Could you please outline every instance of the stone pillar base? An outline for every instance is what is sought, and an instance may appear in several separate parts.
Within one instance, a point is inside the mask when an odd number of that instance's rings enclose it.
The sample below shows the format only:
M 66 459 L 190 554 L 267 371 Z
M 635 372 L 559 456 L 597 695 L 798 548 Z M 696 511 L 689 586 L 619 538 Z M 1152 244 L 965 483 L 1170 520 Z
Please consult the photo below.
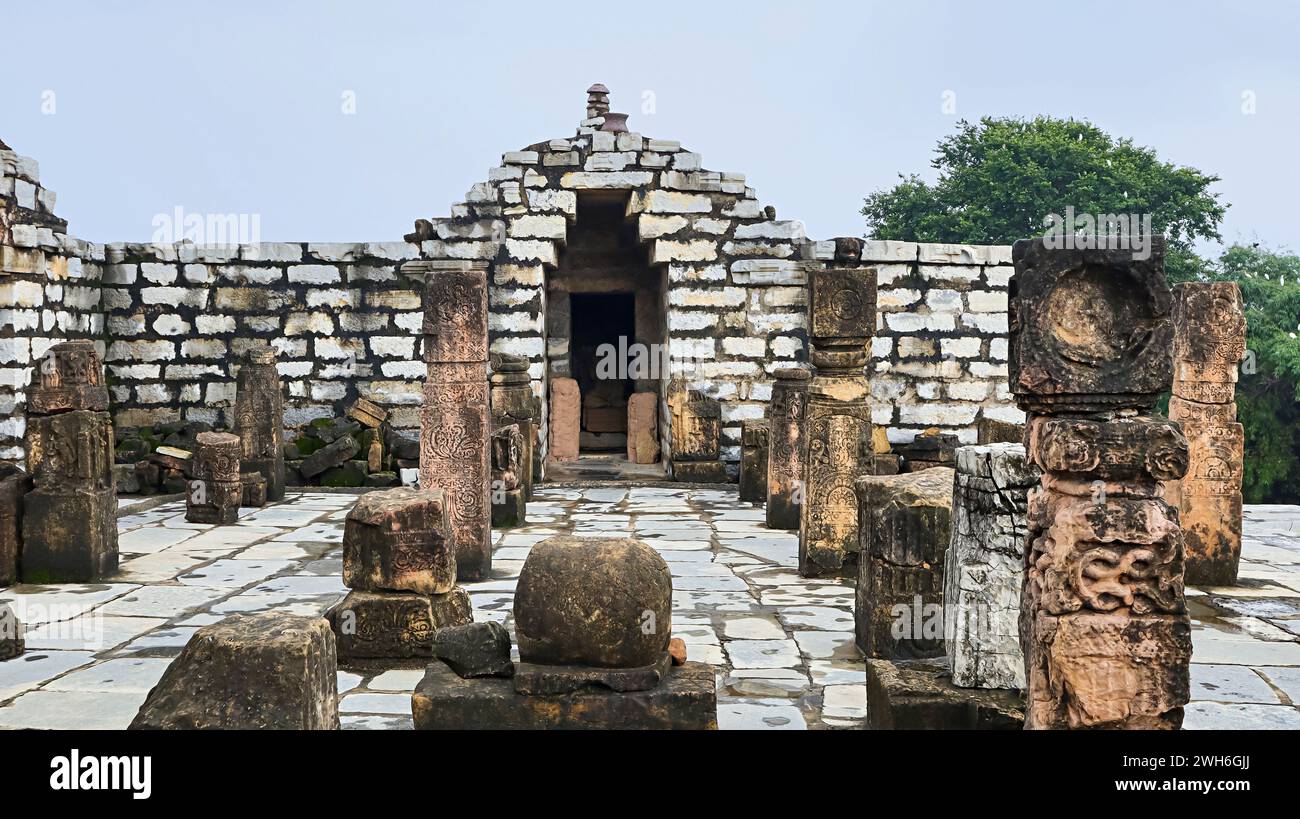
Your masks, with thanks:
M 239 481 L 193 481 L 189 486 L 185 519 L 189 522 L 206 524 L 227 525 L 237 522 L 239 509 L 243 496 L 243 484 Z M 206 501 L 201 503 L 195 502 L 195 494 L 199 489 L 196 484 L 203 484 L 202 488 Z
M 868 712 L 866 728 L 877 730 L 1021 730 L 1024 720 L 1023 699 L 1017 691 L 959 688 L 953 685 L 944 660 L 923 660 L 894 663 L 886 660 L 868 659 L 866 663 Z
M 516 489 L 502 493 L 504 496 L 499 503 L 495 502 L 492 505 L 492 515 L 491 520 L 493 528 L 510 528 L 524 524 L 526 520 L 526 500 L 522 489 Z
M 353 591 L 324 614 L 336 637 L 339 659 L 432 657 L 433 635 L 443 627 L 472 623 L 472 608 L 468 595 L 461 586 L 444 594 L 426 595 L 409 592 L 379 592 Z
M 38 584 L 100 581 L 114 573 L 118 566 L 117 529 L 116 523 L 117 501 L 114 489 L 78 490 L 37 489 L 24 496 L 23 533 L 23 549 L 21 557 L 22 582 Z

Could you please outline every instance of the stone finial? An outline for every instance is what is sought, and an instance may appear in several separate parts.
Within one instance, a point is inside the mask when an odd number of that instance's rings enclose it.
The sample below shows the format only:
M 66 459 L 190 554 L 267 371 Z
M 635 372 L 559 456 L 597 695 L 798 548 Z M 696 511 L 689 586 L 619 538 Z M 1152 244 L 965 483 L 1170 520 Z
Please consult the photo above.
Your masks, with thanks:
M 588 119 L 604 116 L 609 110 L 609 89 L 602 84 L 598 83 L 591 86 L 587 91 L 588 96 L 586 113 Z

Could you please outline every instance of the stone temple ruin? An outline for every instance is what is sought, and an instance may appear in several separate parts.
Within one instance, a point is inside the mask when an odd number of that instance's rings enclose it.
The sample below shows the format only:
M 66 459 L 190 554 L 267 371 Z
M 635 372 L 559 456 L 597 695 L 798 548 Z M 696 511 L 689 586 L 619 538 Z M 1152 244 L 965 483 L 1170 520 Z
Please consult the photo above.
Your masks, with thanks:
M 402 241 L 357 244 L 97 245 L 70 238 L 31 162 L 5 149 L 0 220 L 0 388 L 0 585 L 110 581 L 118 569 L 117 496 L 136 490 L 183 496 L 186 522 L 216 528 L 237 523 L 244 507 L 276 504 L 309 486 L 359 491 L 342 524 L 340 596 L 317 617 L 266 613 L 203 626 L 151 692 L 132 726 L 339 728 L 337 667 L 425 669 L 410 698 L 415 728 L 716 728 L 721 701 L 714 670 L 674 635 L 674 575 L 652 535 L 594 531 L 589 519 L 503 559 L 493 533 L 528 525 L 531 502 L 557 527 L 546 486 L 586 486 L 599 479 L 663 488 L 678 483 L 725 491 L 765 529 L 798 543 L 784 570 L 824 587 L 850 586 L 853 641 L 866 666 L 866 728 L 1178 728 L 1187 699 L 1191 643 L 1183 577 L 1234 583 L 1241 546 L 1241 435 L 1232 395 L 1245 327 L 1236 287 L 1165 284 L 1160 243 L 1149 261 L 1112 251 L 1058 251 L 1032 240 L 1007 248 L 805 237 L 801 222 L 779 219 L 739 174 L 709 171 L 681 144 L 631 132 L 597 84 L 577 133 L 514 150 L 445 217 L 419 219 Z M 512 607 L 479 618 L 470 593 L 509 577 L 517 571 Z M 23 652 L 21 629 L 0 644 L 0 660 Z M 1153 414 L 1160 393 L 1173 387 L 1169 421 Z M 250 699 L 249 679 L 276 679 Z

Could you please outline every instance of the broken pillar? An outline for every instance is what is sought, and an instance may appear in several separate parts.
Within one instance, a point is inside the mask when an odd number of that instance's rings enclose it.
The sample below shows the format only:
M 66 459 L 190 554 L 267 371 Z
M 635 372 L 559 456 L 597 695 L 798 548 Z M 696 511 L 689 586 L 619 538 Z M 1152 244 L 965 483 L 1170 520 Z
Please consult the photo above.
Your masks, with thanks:
M 325 619 L 268 613 L 232 616 L 218 623 L 198 629 L 152 689 L 131 724 L 130 729 L 247 729 L 326 730 L 339 728 L 335 640 Z
M 960 444 L 956 434 L 943 433 L 936 429 L 928 429 L 916 435 L 910 443 L 897 445 L 896 450 L 898 455 L 902 460 L 902 465 L 907 472 L 916 472 L 935 467 L 953 468 L 955 465 L 956 451 Z
M 651 392 L 636 392 L 628 398 L 627 443 L 627 455 L 630 463 L 639 464 L 651 464 L 657 462 L 660 452 L 658 433 L 658 394 Z
M 671 633 L 672 591 L 669 567 L 655 550 L 636 540 L 557 536 L 534 545 L 520 573 L 513 607 L 520 659 L 510 677 L 502 667 L 498 676 L 479 676 L 473 668 L 438 660 L 430 666 L 412 696 L 412 711 L 416 729 L 716 729 L 716 691 L 712 669 L 697 662 L 675 666 L 668 651 Z
M 808 389 L 806 484 L 800 515 L 799 570 L 804 577 L 852 575 L 857 568 L 853 561 L 858 549 L 858 506 L 854 488 L 855 479 L 875 473 L 872 439 L 870 387 L 864 370 L 869 360 L 868 344 L 876 326 L 876 271 L 872 268 L 833 268 L 811 272 L 810 336 L 813 373 Z
M 1023 445 L 1017 442 L 960 447 L 956 452 L 956 469 L 950 542 L 944 561 L 944 641 L 953 685 L 966 688 L 1024 689 L 1024 666 L 1018 631 L 1028 491 L 1038 484 L 1038 470 L 1027 460 Z
M 240 505 L 244 507 L 264 507 L 268 501 L 267 494 L 267 485 L 265 476 L 259 472 L 246 472 L 240 474 L 242 492 Z
M 803 368 L 782 368 L 775 371 L 775 380 L 767 410 L 769 426 L 769 451 L 766 496 L 766 521 L 769 528 L 791 530 L 799 530 L 799 506 L 805 488 L 804 473 L 806 465 L 806 420 L 807 394 L 810 372 Z
M 550 381 L 550 398 L 548 424 L 549 430 L 548 455 L 550 459 L 558 461 L 570 461 L 578 459 L 579 451 L 581 412 L 581 401 L 579 384 L 575 379 L 554 377 Z
M 258 472 L 264 476 L 266 483 L 266 498 L 271 501 L 283 500 L 285 493 L 285 464 L 283 446 L 283 397 L 274 349 L 263 343 L 246 349 L 237 378 L 236 399 L 232 432 L 240 438 L 243 472 Z
M 25 650 L 25 640 L 23 627 L 16 614 L 8 604 L 0 602 L 0 661 L 8 660 L 22 655 Z
M 30 390 L 26 434 L 27 470 L 35 488 L 23 497 L 21 575 L 25 583 L 96 582 L 115 572 L 118 564 L 116 515 L 117 505 L 113 467 L 115 442 L 100 363 L 92 341 L 68 341 L 52 346 L 36 369 L 37 380 Z
M 945 555 L 951 536 L 951 510 L 953 494 L 953 469 L 934 468 L 900 475 L 858 477 L 855 485 L 859 506 L 860 549 L 854 611 L 856 643 L 867 657 L 888 659 L 911 659 L 943 656 L 943 576 Z
M 467 594 L 457 584 L 457 555 L 451 538 L 450 509 L 443 490 L 402 487 L 365 494 L 358 499 L 346 517 L 343 540 L 343 583 L 352 591 L 325 614 L 335 633 L 340 659 L 431 657 L 432 638 L 439 628 L 470 622 L 472 614 Z
M 1179 507 L 1185 550 L 1185 583 L 1228 587 L 1236 583 L 1242 536 L 1242 487 L 1245 429 L 1236 419 L 1235 387 L 1241 360 L 1245 357 L 1246 323 L 1239 286 L 1231 282 L 1178 283 L 1173 289 L 1173 383 L 1169 409 L 1170 420 L 1179 422 L 1189 447 L 1189 466 L 1186 476 L 1171 486 L 1170 501 Z
M 22 522 L 23 498 L 32 488 L 31 476 L 16 465 L 0 463 L 0 587 L 10 586 L 19 582 L 19 567 L 22 550 Z
M 726 483 L 729 479 L 724 465 L 720 460 L 721 410 L 719 402 L 700 391 L 688 388 L 683 382 L 676 382 L 669 388 L 668 401 L 670 420 L 672 477 L 677 481 L 703 483 Z
M 243 451 L 239 437 L 228 433 L 204 432 L 197 435 L 191 476 L 186 493 L 186 520 L 190 522 L 213 524 L 231 524 L 236 522 L 243 495 L 243 484 L 239 470 Z
M 486 262 L 433 261 L 407 264 L 403 270 L 426 272 L 424 299 L 424 355 L 427 367 L 421 430 L 420 486 L 425 489 L 442 488 L 447 501 L 459 575 L 466 580 L 486 579 L 491 569 L 490 445 L 491 427 L 489 408 Z
M 1052 249 L 1044 238 L 1016 242 L 1009 312 L 1011 389 L 1027 414 L 1026 454 L 1043 473 L 1040 486 L 1029 493 L 1020 629 L 1027 690 L 1027 729 L 1105 728 L 1179 728 L 1189 695 L 1190 625 L 1183 593 L 1183 539 L 1176 509 L 1164 500 L 1165 482 L 1181 479 L 1188 467 L 1188 445 L 1176 424 L 1151 414 L 1159 395 L 1171 385 L 1172 298 L 1163 270 L 1164 239 L 1151 236 L 1150 256 L 1137 259 L 1131 250 Z
M 517 424 L 509 424 L 493 431 L 492 446 L 492 526 L 508 528 L 523 524 L 526 520 L 526 503 L 523 486 L 524 475 L 531 471 L 524 457 L 525 443 L 524 435 Z
M 521 433 L 521 468 L 519 472 L 519 480 L 522 491 L 522 501 L 532 499 L 535 461 L 539 454 L 537 440 L 538 421 L 536 417 L 536 400 L 533 392 L 528 360 L 524 357 L 505 354 L 499 354 L 491 356 L 492 372 L 490 379 L 490 401 L 494 428 L 516 425 Z
M 760 504 L 766 502 L 767 476 L 769 453 L 769 426 L 767 420 L 748 420 L 741 423 L 741 455 L 739 479 L 739 500 Z

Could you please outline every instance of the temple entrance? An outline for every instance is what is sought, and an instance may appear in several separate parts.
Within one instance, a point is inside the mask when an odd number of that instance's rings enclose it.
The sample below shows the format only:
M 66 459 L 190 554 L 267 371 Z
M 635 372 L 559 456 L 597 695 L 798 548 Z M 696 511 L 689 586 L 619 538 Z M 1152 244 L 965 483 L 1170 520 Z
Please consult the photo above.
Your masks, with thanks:
M 666 271 L 651 267 L 631 221 L 625 217 L 630 191 L 583 191 L 578 193 L 576 221 L 569 227 L 566 245 L 555 269 L 548 275 L 546 318 L 549 374 L 553 392 L 558 379 L 573 379 L 560 385 L 567 398 L 553 403 L 551 423 L 566 430 L 567 447 L 558 461 L 586 461 L 614 477 L 627 477 L 629 472 L 661 477 L 658 407 L 668 375 L 661 369 L 666 336 L 665 301 Z

